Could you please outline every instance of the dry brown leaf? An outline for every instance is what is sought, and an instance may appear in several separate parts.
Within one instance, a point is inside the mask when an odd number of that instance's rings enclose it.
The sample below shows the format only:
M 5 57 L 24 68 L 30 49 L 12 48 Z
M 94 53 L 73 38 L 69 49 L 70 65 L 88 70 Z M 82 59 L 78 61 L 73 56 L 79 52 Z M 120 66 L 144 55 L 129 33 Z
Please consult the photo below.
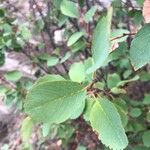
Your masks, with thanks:
M 143 8 L 143 15 L 146 22 L 146 23 L 150 23 L 150 0 L 145 0 Z

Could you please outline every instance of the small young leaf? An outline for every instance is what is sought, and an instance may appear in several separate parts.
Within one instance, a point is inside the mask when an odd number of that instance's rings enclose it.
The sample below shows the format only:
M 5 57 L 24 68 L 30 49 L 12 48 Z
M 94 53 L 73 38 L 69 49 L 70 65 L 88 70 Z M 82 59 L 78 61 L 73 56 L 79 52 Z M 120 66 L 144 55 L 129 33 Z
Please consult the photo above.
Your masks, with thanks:
M 86 47 L 86 42 L 84 40 L 80 40 L 78 41 L 74 44 L 71 46 L 72 53 L 73 51 L 74 53 L 80 51 L 80 50 L 84 50 Z
M 84 19 L 87 23 L 91 21 L 92 21 L 92 17 L 93 17 L 97 9 L 97 8 L 97 7 L 95 6 L 91 7 L 88 11 L 88 13 L 87 11 L 84 17 Z
M 49 136 L 48 135 L 50 131 L 51 125 L 50 123 L 44 123 L 42 126 L 42 131 L 43 137 Z
M 69 17 L 78 18 L 80 16 L 79 13 L 78 9 L 75 3 L 71 1 L 67 0 L 63 0 L 60 7 L 62 13 L 65 15 Z
M 59 58 L 55 56 L 52 56 L 48 58 L 47 61 L 47 66 L 52 67 L 50 66 L 54 66 L 59 62 Z
M 116 108 L 114 106 L 110 101 L 104 99 L 100 99 L 99 101 L 97 100 L 93 106 L 91 111 L 90 118 L 91 125 L 93 129 L 94 130 L 99 134 L 99 138 L 102 142 L 104 144 L 111 149 L 116 150 L 121 150 L 125 149 L 128 144 L 128 141 L 124 130 L 122 125 L 121 120 Z
M 28 117 L 24 119 L 22 123 L 21 132 L 22 138 L 24 142 L 28 143 L 29 140 L 32 133 L 33 123 L 30 117 Z
M 16 82 L 17 81 L 22 77 L 22 73 L 16 70 L 15 71 L 11 71 L 6 73 L 5 76 L 6 79 L 12 81 Z
M 67 46 L 70 46 L 77 42 L 84 34 L 83 32 L 77 32 L 72 35 L 71 36 L 68 41 Z
M 49 54 L 45 53 L 41 54 L 37 57 L 41 60 L 47 61 L 49 58 L 50 57 Z
M 84 61 L 85 70 L 86 70 L 91 66 L 93 65 L 93 62 L 91 57 L 90 57 Z M 91 81 L 92 83 L 93 77 L 93 73 L 87 74 L 86 72 L 86 79 L 85 80 L 90 83 Z
M 62 59 L 61 59 L 60 63 L 63 63 L 71 57 L 71 53 L 69 52 L 68 51 Z
M 84 81 L 85 79 L 85 67 L 83 63 L 81 62 L 77 63 L 75 63 L 71 65 L 71 67 L 69 71 L 69 76 L 72 81 L 79 82 L 80 83 Z

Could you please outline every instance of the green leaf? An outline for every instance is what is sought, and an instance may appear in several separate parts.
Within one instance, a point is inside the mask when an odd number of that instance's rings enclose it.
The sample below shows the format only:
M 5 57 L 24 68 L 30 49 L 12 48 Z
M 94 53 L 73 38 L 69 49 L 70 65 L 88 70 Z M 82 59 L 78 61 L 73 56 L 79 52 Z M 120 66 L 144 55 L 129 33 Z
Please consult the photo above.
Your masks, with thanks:
M 79 145 L 77 148 L 77 150 L 86 150 L 86 147 L 82 146 Z
M 127 125 L 128 121 L 128 115 L 127 106 L 125 102 L 126 101 L 124 101 L 120 99 L 119 100 L 115 100 L 113 103 L 117 109 L 121 119 L 123 126 L 124 127 Z
M 93 39 L 92 44 L 92 49 L 94 65 L 86 71 L 88 72 L 86 73 L 90 73 L 93 72 L 103 65 L 104 61 L 105 61 L 109 54 L 110 42 L 111 23 L 112 16 L 113 10 L 114 9 L 110 8 L 105 16 L 104 14 L 103 16 L 98 23 L 95 30 L 94 31 Z
M 42 19 L 38 19 L 36 22 L 36 27 L 38 30 L 39 31 L 43 30 L 44 26 L 45 25 L 43 20 Z
M 112 44 L 126 41 L 126 39 L 127 39 L 128 35 L 127 36 L 123 36 L 124 34 L 128 34 L 129 32 L 128 30 L 125 30 L 125 29 L 116 29 L 112 31 L 112 33 L 111 33 L 111 39 L 115 39 L 115 40 L 113 40 L 111 41 Z M 120 37 L 120 38 L 117 38 L 117 37 Z M 121 37 L 122 36 L 122 37 Z M 116 39 L 115 39 L 116 38 Z
M 22 138 L 24 142 L 29 142 L 30 137 L 32 133 L 33 125 L 33 123 L 30 117 L 28 117 L 24 119 L 22 123 L 21 132 Z
M 128 83 L 131 82 L 135 81 L 139 79 L 139 76 L 137 75 L 132 78 L 128 80 L 123 80 L 118 83 L 117 86 L 123 86 Z
M 126 90 L 122 88 L 114 87 L 110 90 L 113 94 L 118 94 L 116 95 L 121 94 L 126 94 Z
M 87 121 L 89 121 L 89 117 L 90 117 L 91 110 L 95 101 L 93 99 L 89 98 L 87 98 L 85 108 L 83 115 L 83 118 Z
M 71 57 L 71 53 L 69 52 L 68 51 L 62 59 L 61 59 L 60 63 L 63 63 Z
M 150 105 L 150 94 L 146 94 L 144 98 L 143 103 L 145 105 Z
M 57 124 L 63 122 L 72 117 L 73 113 L 85 103 L 86 92 L 80 84 L 74 82 L 68 81 L 54 81 L 50 82 L 44 82 L 33 87 L 29 92 L 26 99 L 25 104 L 25 112 L 34 120 L 40 122 L 47 123 L 55 123 Z
M 144 145 L 147 147 L 150 147 L 150 130 L 146 131 L 145 131 L 142 137 Z
M 54 74 L 50 74 L 52 75 L 46 75 L 40 78 L 35 82 L 34 86 L 38 85 L 45 82 L 59 81 L 65 81 L 65 80 L 62 76 Z
M 59 58 L 55 56 L 50 56 L 47 60 L 47 66 L 51 67 L 56 65 L 59 61 Z
M 71 115 L 70 119 L 75 119 L 79 117 L 82 113 L 84 110 L 85 106 L 85 102 L 83 103 L 81 103 L 83 104 L 79 106 L 76 110 L 72 110 L 72 117 Z M 73 111 L 74 111 L 74 112 L 73 113 Z
M 42 126 L 42 133 L 43 137 L 44 137 L 48 136 L 51 128 L 51 124 L 49 123 L 44 123 Z
M 91 111 L 90 118 L 91 125 L 93 129 L 94 130 L 99 134 L 99 138 L 102 142 L 104 144 L 111 149 L 116 150 L 124 149 L 128 144 L 128 141 L 124 130 L 122 125 L 121 120 L 116 108 L 114 106 L 110 101 L 104 99 L 100 99 L 99 101 L 97 100 L 94 105 Z
M 60 7 L 62 0 L 56 0 L 54 1 L 53 2 L 54 6 L 58 9 L 60 9 Z
M 137 4 L 140 4 L 138 5 L 143 6 L 144 0 L 136 0 Z
M 67 46 L 70 46 L 77 42 L 84 34 L 83 32 L 77 32 L 73 34 L 72 34 L 67 43 Z
M 150 24 L 147 24 L 140 30 L 139 31 L 133 40 L 131 44 L 130 55 L 131 62 L 135 70 L 137 70 L 147 64 L 150 60 Z
M 85 70 L 87 70 L 91 65 L 92 67 L 93 62 L 91 57 L 90 57 L 84 61 Z M 86 72 L 86 79 L 85 80 L 90 83 L 91 81 L 92 83 L 93 77 L 93 73 L 87 74 Z
M 71 65 L 69 72 L 69 76 L 72 81 L 79 82 L 80 83 L 84 81 L 85 79 L 85 67 L 83 63 L 81 62 L 77 62 L 79 63 L 75 63 Z
M 137 108 L 133 108 L 130 113 L 131 116 L 135 118 L 140 116 L 142 114 L 141 109 Z
M 16 82 L 17 81 L 22 77 L 22 73 L 16 70 L 15 71 L 11 71 L 6 73 L 5 76 L 6 79 L 12 81 Z
M 24 40 L 27 40 L 31 39 L 32 35 L 29 29 L 25 26 L 24 25 L 21 29 L 21 34 Z
M 79 14 L 78 7 L 77 9 L 76 3 L 73 2 L 68 0 L 63 0 L 60 7 L 61 11 L 64 15 L 69 16 L 67 17 L 79 18 L 80 15 Z
M 136 26 L 141 25 L 142 21 L 143 21 L 143 17 L 142 12 L 141 10 L 134 9 L 130 11 L 129 11 L 128 15 L 133 21 Z
M 41 54 L 37 57 L 41 60 L 47 61 L 49 58 L 50 57 L 49 54 L 45 53 Z
M 71 46 L 72 53 L 73 51 L 74 53 L 80 51 L 80 50 L 84 50 L 86 47 L 86 42 L 84 40 L 80 40 L 78 41 L 74 44 Z
M 107 80 L 108 86 L 110 89 L 117 86 L 117 84 L 121 81 L 120 76 L 116 73 L 112 73 L 114 74 L 109 74 L 108 77 L 108 82 Z
M 87 11 L 84 17 L 84 19 L 87 23 L 91 21 L 92 21 L 92 19 L 97 9 L 97 7 L 96 6 L 92 6 L 88 11 L 88 13 Z
M 58 20 L 59 23 L 58 24 L 59 27 L 61 27 L 67 22 L 68 18 L 68 17 L 62 14 L 60 14 Z
M 129 77 L 132 73 L 132 70 L 126 70 L 123 74 L 123 78 L 125 78 L 125 79 Z
M 5 10 L 0 8 L 0 18 L 1 18 L 5 16 Z
M 149 123 L 150 121 L 150 113 L 149 111 L 146 115 L 146 119 Z

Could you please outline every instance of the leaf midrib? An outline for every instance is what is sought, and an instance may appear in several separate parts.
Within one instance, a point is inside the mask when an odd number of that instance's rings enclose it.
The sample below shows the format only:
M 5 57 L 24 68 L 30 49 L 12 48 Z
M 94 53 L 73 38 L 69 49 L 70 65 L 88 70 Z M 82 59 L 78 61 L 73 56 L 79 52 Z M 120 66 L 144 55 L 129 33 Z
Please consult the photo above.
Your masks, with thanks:
M 102 111 L 110 123 L 110 124 L 115 131 L 116 129 L 116 127 L 112 124 L 111 119 L 105 112 L 100 103 L 100 102 L 98 103 L 101 105 L 99 105 Z M 124 144 L 123 139 L 122 141 L 120 137 L 117 133 L 117 136 L 119 140 L 122 144 L 123 146 Z M 118 134 L 118 129 L 117 132 Z M 122 127 L 122 129 L 123 129 L 123 128 Z
M 76 92 L 70 94 L 70 95 L 59 97 L 61 98 L 56 98 L 52 99 L 49 101 L 48 101 L 43 104 L 39 106 L 34 107 L 33 105 L 33 108 L 30 108 L 30 111 L 33 111 L 35 109 L 39 109 L 39 108 L 44 106 L 48 104 L 52 101 L 54 102 L 62 100 L 63 102 L 63 99 L 68 98 L 72 96 L 77 95 L 79 93 L 83 93 L 81 92 L 86 90 L 84 88 Z M 28 97 L 31 95 L 28 95 L 27 100 L 28 98 Z M 56 82 L 58 81 L 53 81 Z M 59 80 L 58 82 L 60 82 Z M 66 81 L 65 80 L 65 82 L 66 82 Z M 43 84 L 44 84 L 44 83 L 43 82 Z M 40 85 L 41 85 L 41 84 L 40 83 Z M 29 94 L 30 94 L 30 93 L 29 92 Z

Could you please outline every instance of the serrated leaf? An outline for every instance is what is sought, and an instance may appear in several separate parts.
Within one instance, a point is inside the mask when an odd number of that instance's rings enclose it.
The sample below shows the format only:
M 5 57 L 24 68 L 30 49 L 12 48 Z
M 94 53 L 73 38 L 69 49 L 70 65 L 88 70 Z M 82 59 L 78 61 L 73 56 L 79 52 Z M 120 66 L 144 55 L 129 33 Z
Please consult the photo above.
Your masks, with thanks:
M 84 34 L 84 32 L 77 32 L 73 34 L 72 34 L 67 43 L 67 46 L 70 46 L 77 42 Z
M 131 62 L 135 70 L 137 70 L 147 64 L 150 60 L 150 24 L 146 24 L 136 35 L 131 44 L 130 55 Z
M 24 142 L 28 142 L 32 133 L 33 123 L 30 117 L 28 117 L 24 119 L 22 123 L 21 131 L 22 139 Z
M 29 92 L 26 99 L 25 104 L 25 112 L 34 120 L 40 122 L 47 123 L 55 123 L 57 124 L 63 122 L 72 117 L 73 113 L 85 103 L 86 92 L 80 84 L 74 82 L 68 81 L 54 81 L 52 82 L 45 82 L 43 83 L 33 87 Z
M 71 1 L 65 0 L 63 0 L 60 6 L 61 12 L 65 15 L 69 17 L 78 18 L 80 16 L 79 13 L 78 9 L 76 5 L 77 4 Z
M 108 56 L 109 55 L 110 41 L 111 24 L 111 22 L 113 10 L 114 9 L 110 8 L 105 16 L 104 14 L 103 16 L 98 23 L 94 31 L 92 45 L 92 52 L 93 56 L 92 56 L 94 63 L 94 65 L 86 71 L 88 72 L 86 73 L 90 73 L 95 71 L 102 66 L 104 62 Z
M 71 65 L 69 72 L 69 76 L 72 81 L 79 82 L 80 83 L 84 81 L 85 79 L 85 67 L 83 63 L 81 62 L 77 62 L 79 63 L 75 63 Z
M 99 101 L 97 100 L 93 106 L 91 111 L 90 118 L 91 125 L 93 129 L 94 130 L 99 134 L 99 138 L 102 142 L 104 144 L 111 149 L 116 150 L 123 150 L 128 145 L 128 141 L 124 130 L 122 126 L 121 120 L 116 108 L 114 106 L 110 101 L 104 99 L 100 99 Z

